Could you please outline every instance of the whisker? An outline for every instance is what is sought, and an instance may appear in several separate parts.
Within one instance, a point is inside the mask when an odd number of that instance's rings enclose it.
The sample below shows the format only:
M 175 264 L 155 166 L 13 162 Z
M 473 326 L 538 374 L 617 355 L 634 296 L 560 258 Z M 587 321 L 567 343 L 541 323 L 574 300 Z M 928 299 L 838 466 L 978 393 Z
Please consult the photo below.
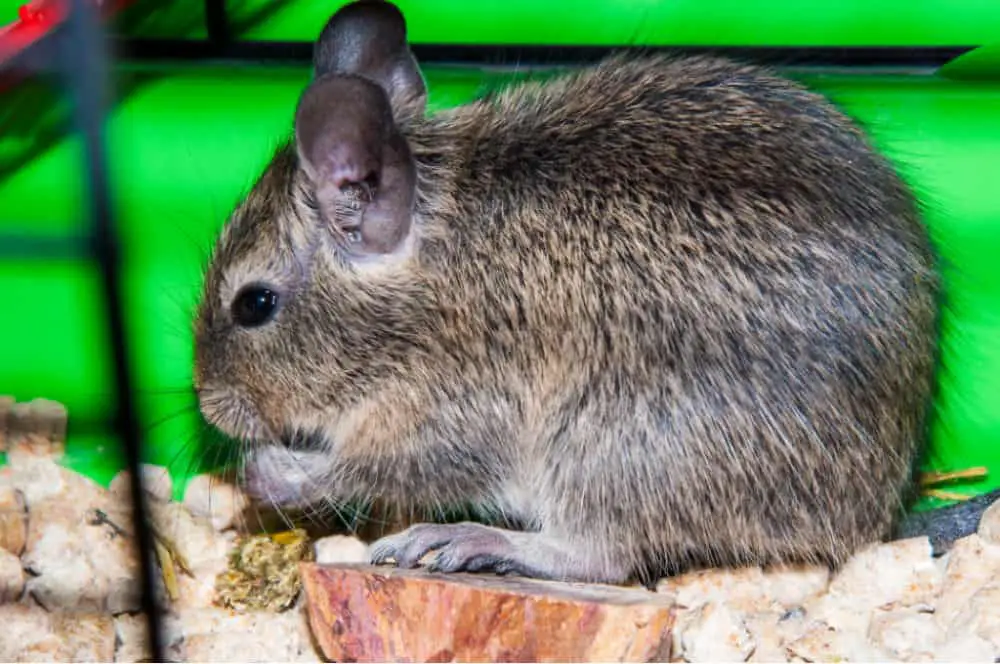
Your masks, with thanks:
M 189 394 L 194 396 L 195 392 L 193 386 L 189 385 L 184 387 L 170 388 L 161 387 L 151 388 L 141 388 L 135 389 L 136 393 L 148 396 L 160 396 L 158 395 L 170 396 L 184 394 Z
M 146 434 L 152 433 L 154 431 L 164 424 L 171 422 L 184 415 L 191 415 L 195 410 L 190 406 L 186 406 L 178 410 L 170 413 L 155 420 L 145 427 L 142 431 Z
M 197 436 L 197 432 L 189 432 L 165 466 L 170 472 L 172 477 L 183 476 L 188 479 L 192 474 L 192 468 L 196 460 L 196 455 L 187 454 L 190 450 Z M 186 467 L 182 473 L 178 473 L 175 469 L 182 458 L 186 458 Z

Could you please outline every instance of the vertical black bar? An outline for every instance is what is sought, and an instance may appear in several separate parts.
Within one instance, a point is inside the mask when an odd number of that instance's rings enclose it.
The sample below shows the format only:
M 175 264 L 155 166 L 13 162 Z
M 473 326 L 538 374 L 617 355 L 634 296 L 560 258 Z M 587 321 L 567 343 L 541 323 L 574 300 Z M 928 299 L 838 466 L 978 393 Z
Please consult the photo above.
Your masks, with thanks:
M 226 0 L 205 0 L 205 12 L 206 28 L 209 42 L 215 47 L 219 47 L 223 46 L 230 41 L 230 27 L 227 14 L 226 4 Z
M 109 69 L 107 65 L 106 45 L 99 22 L 97 5 L 87 0 L 73 0 L 64 29 L 66 39 L 62 39 L 64 68 L 75 107 L 75 119 L 84 142 L 84 170 L 89 192 L 89 213 L 94 254 L 100 264 L 113 361 L 116 401 L 116 429 L 124 445 L 130 475 L 136 540 L 140 559 L 143 609 L 148 619 L 150 648 L 153 661 L 165 661 L 154 580 L 153 542 L 140 469 L 140 434 L 133 401 L 129 356 L 121 295 L 120 260 L 107 176 L 104 140 L 104 115 L 108 100 Z

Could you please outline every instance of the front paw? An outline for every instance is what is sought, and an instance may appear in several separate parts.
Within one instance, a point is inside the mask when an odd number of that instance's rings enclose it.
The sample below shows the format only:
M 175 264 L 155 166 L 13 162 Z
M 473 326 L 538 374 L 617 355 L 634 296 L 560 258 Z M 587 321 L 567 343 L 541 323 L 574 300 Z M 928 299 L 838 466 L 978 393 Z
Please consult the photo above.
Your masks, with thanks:
M 572 546 L 564 540 L 539 532 L 513 531 L 468 522 L 457 524 L 419 524 L 375 542 L 371 550 L 371 563 L 380 565 L 392 557 L 400 568 L 414 568 L 430 551 L 437 550 L 437 555 L 428 566 L 428 570 L 443 572 L 491 572 L 544 580 L 618 584 L 626 581 L 631 573 L 628 565 L 591 547 Z
M 433 550 L 438 550 L 438 554 L 428 566 L 429 571 L 452 572 L 466 571 L 470 572 L 489 571 L 508 573 L 517 571 L 513 558 L 513 547 L 509 538 L 502 530 L 473 523 L 454 524 L 417 524 L 400 533 L 380 539 L 372 545 L 371 560 L 373 564 L 381 564 L 392 558 L 400 568 L 414 568 L 423 557 Z

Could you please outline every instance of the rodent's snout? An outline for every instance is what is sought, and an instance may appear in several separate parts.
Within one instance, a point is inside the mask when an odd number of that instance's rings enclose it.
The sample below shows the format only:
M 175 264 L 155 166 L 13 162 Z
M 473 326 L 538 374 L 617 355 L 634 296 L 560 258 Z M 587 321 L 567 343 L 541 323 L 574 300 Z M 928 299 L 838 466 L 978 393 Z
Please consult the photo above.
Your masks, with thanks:
M 247 396 L 228 386 L 222 386 L 211 383 L 202 383 L 196 391 L 199 408 L 206 421 L 228 435 L 240 440 L 274 440 L 271 430 Z
M 283 399 L 274 393 L 267 368 L 247 361 L 248 357 L 266 356 L 270 353 L 269 336 L 262 337 L 257 329 L 270 323 L 280 303 L 276 289 L 260 285 L 255 281 L 238 290 L 228 309 L 221 310 L 212 295 L 217 286 L 208 287 L 194 324 L 194 359 L 192 380 L 200 411 L 207 422 L 228 436 L 245 441 L 274 441 L 276 433 L 281 429 L 280 422 Z

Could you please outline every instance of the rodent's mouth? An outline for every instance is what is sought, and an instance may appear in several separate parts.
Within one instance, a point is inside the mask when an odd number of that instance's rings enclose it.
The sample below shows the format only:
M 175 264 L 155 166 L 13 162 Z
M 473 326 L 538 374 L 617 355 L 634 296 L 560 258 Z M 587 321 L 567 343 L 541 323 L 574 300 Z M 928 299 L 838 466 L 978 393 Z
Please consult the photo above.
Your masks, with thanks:
M 316 469 L 322 467 L 318 462 L 322 460 L 317 453 L 292 451 L 278 444 L 262 444 L 253 448 L 245 458 L 242 471 L 242 482 L 246 491 L 254 498 L 277 506 L 289 508 L 305 507 L 314 501 L 320 494 L 321 477 L 317 476 Z

